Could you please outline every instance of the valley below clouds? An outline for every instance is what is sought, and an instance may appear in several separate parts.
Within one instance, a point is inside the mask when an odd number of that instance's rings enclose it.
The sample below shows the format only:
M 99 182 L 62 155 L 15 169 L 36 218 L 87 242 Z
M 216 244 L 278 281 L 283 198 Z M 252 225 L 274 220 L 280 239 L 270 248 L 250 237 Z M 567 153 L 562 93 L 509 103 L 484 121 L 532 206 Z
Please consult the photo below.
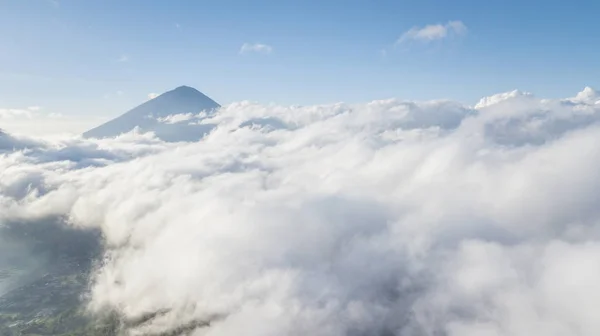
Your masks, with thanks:
M 471 336 L 528 335 L 598 335 L 600 331 L 600 205 L 600 96 L 589 87 L 573 98 L 547 99 L 516 91 L 485 98 L 473 107 L 450 101 L 421 102 L 384 100 L 366 103 L 289 107 L 242 102 L 225 105 L 214 113 L 163 118 L 170 126 L 210 125 L 203 139 L 193 142 L 163 141 L 152 133 L 131 132 L 112 139 L 85 139 L 81 137 L 30 138 L 4 130 L 0 135 L 0 296 L 53 272 L 52 268 L 85 270 L 85 287 L 68 287 L 79 294 L 81 305 L 92 316 L 117 314 L 122 332 L 132 335 L 383 335 Z

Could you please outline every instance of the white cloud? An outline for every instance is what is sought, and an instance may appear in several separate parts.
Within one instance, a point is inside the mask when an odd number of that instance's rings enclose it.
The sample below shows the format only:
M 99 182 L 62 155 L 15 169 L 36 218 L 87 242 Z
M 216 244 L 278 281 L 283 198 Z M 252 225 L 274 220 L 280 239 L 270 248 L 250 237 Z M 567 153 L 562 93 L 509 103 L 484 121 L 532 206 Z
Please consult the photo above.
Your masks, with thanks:
M 486 97 L 482 98 L 475 106 L 476 109 L 479 109 L 498 104 L 504 101 L 508 101 L 512 100 L 516 98 L 528 98 L 535 99 L 531 93 L 514 90 L 509 92 L 501 93 Z
M 154 137 L 135 133 L 103 141 L 77 139 L 39 142 L 35 151 L 21 150 L 24 139 L 1 136 L 0 175 L 0 222 L 26 218 L 43 224 L 50 215 L 68 219 L 69 225 L 101 229 L 108 247 L 102 267 L 98 269 L 91 286 L 91 310 L 113 309 L 130 319 L 152 312 L 166 312 L 135 328 L 139 334 L 158 334 L 195 321 L 212 321 L 201 333 L 207 335 L 239 335 L 250 330 L 257 335 L 522 335 L 572 334 L 590 336 L 600 333 L 600 323 L 594 314 L 600 307 L 600 265 L 600 170 L 600 106 L 591 101 L 543 100 L 529 94 L 509 93 L 486 98 L 476 109 L 449 101 L 415 102 L 385 100 L 353 105 L 341 104 L 299 107 L 265 106 L 248 102 L 229 104 L 204 121 L 219 125 L 199 143 L 163 143 Z
M 170 115 L 163 118 L 158 118 L 157 121 L 169 124 L 174 124 L 179 123 L 184 121 L 188 121 L 194 118 L 194 114 L 190 113 L 186 113 L 188 114 L 180 114 Z
M 92 116 L 67 116 L 56 112 L 46 113 L 41 112 L 41 108 L 37 106 L 33 106 L 25 109 L 4 109 L 0 108 L 0 129 L 13 133 L 34 136 L 44 136 L 64 134 L 78 134 L 87 130 L 95 126 L 105 119 Z
M 32 119 L 32 118 L 34 114 L 32 110 L 30 109 L 1 109 L 0 107 L 0 120 L 11 120 L 23 118 L 24 119 Z
M 148 99 L 150 100 L 155 98 L 159 96 L 159 94 L 157 93 L 149 93 L 148 95 Z
M 129 62 L 130 60 L 130 56 L 126 54 L 122 54 L 117 60 L 117 62 L 122 63 Z
M 585 87 L 582 91 L 577 94 L 576 97 L 570 98 L 569 100 L 575 103 L 582 103 L 595 104 L 599 102 L 600 100 L 600 94 L 594 89 L 590 87 Z
M 273 47 L 269 45 L 258 43 L 244 43 L 240 49 L 239 53 L 242 54 L 250 53 L 252 52 L 264 54 L 269 54 L 273 52 Z
M 465 24 L 460 21 L 449 21 L 448 23 L 444 24 L 427 25 L 423 27 L 413 27 L 402 35 L 397 41 L 397 43 L 403 43 L 411 40 L 418 41 L 424 41 L 426 42 L 436 40 L 444 39 L 454 35 L 457 36 L 463 35 L 467 33 L 467 28 Z

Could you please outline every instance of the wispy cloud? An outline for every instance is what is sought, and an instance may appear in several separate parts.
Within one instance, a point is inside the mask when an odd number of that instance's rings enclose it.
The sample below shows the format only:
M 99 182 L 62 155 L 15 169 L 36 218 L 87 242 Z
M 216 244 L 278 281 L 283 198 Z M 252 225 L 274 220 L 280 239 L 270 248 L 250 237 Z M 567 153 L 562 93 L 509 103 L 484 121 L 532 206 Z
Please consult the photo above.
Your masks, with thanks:
M 126 54 L 122 54 L 117 60 L 117 62 L 122 63 L 131 61 L 130 60 L 130 56 Z
M 11 119 L 24 118 L 28 119 L 32 119 L 33 118 L 33 114 L 31 110 L 29 109 L 8 109 L 0 108 L 0 120 L 5 121 Z
M 252 53 L 250 52 L 265 54 L 269 54 L 273 52 L 273 47 L 269 45 L 260 43 L 244 43 L 240 49 L 239 53 L 241 54 Z
M 105 93 L 103 96 L 104 99 L 110 99 L 120 97 L 124 95 L 125 93 L 125 92 L 121 90 L 118 90 L 114 92 Z
M 177 23 L 175 23 L 174 26 L 176 29 L 181 29 L 182 28 L 181 24 Z
M 68 116 L 58 112 L 46 112 L 39 106 L 31 106 L 26 108 L 0 108 L 0 125 L 3 130 L 18 134 L 28 134 L 34 136 L 42 136 L 58 134 L 69 134 L 73 135 L 97 125 L 104 118 L 99 118 L 87 115 Z
M 177 114 L 171 115 L 164 117 L 157 118 L 157 121 L 168 124 L 176 124 L 181 122 L 190 120 L 194 118 L 194 114 L 190 113 L 185 113 L 183 114 Z
M 451 36 L 460 36 L 467 33 L 467 26 L 461 21 L 450 21 L 445 24 L 437 24 L 427 25 L 423 27 L 414 27 L 404 33 L 397 41 L 397 43 L 403 43 L 409 41 L 418 41 L 427 42 L 435 40 L 439 40 L 447 38 Z

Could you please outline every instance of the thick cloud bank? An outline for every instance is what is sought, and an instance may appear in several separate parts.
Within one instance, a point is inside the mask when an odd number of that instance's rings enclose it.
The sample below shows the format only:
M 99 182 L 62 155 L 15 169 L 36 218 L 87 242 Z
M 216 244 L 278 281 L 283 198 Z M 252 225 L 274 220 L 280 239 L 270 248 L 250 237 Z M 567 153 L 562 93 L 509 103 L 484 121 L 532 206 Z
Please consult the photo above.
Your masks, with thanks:
M 600 209 L 600 107 L 595 91 L 587 89 L 576 97 L 562 100 L 542 100 L 530 94 L 515 92 L 485 98 L 473 108 L 446 101 L 425 102 L 375 101 L 367 104 L 300 107 L 263 106 L 245 102 L 228 105 L 209 118 L 171 118 L 178 121 L 217 125 L 203 140 L 193 143 L 165 143 L 148 134 L 131 133 L 116 139 L 97 141 L 75 139 L 49 142 L 0 137 L 0 221 L 37 221 L 41 226 L 47 218 L 62 217 L 70 227 L 101 229 L 106 245 L 104 260 L 91 281 L 91 311 L 113 310 L 122 314 L 132 335 L 148 335 L 185 329 L 195 335 L 490 335 L 598 335 L 600 331 Z

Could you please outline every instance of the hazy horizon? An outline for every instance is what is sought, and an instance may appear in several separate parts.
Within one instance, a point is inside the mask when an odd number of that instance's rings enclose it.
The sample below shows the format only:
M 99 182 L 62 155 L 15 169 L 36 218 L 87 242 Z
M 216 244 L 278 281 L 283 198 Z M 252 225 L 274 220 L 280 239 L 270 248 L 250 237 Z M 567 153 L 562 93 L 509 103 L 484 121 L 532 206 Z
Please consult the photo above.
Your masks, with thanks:
M 165 93 L 184 85 L 180 85 L 159 93 L 155 93 L 125 110 L 113 114 L 102 116 L 82 116 L 47 113 L 40 106 L 31 106 L 26 108 L 0 109 L 0 128 L 10 133 L 27 136 L 78 136 L 145 103 Z M 466 104 L 457 101 L 453 102 L 468 108 L 475 108 L 484 101 L 504 95 L 519 94 L 531 95 L 541 99 L 548 99 L 548 97 L 539 97 L 534 93 L 518 90 L 512 90 L 504 92 L 499 92 L 489 96 L 481 97 L 476 101 Z M 579 96 L 589 94 L 597 94 L 593 87 L 583 86 L 581 91 L 560 97 L 554 100 L 564 100 L 575 99 Z M 420 103 L 428 101 L 412 101 L 408 99 L 399 99 L 394 96 L 370 101 L 360 102 L 348 105 L 359 105 L 373 102 L 389 100 Z M 333 106 L 344 102 L 339 101 L 327 104 L 320 104 L 314 106 Z M 238 102 L 233 102 L 225 105 L 234 105 L 246 102 L 259 103 L 255 101 L 247 100 Z M 307 107 L 311 105 L 293 105 L 279 105 L 283 108 L 294 106 Z M 187 111 L 187 113 L 197 114 L 203 111 L 200 109 Z M 440 99 L 431 99 L 430 102 L 441 101 L 453 101 L 449 99 Z M 209 93 L 199 91 L 204 94 L 211 98 Z M 273 104 L 268 104 L 264 106 L 273 106 Z

